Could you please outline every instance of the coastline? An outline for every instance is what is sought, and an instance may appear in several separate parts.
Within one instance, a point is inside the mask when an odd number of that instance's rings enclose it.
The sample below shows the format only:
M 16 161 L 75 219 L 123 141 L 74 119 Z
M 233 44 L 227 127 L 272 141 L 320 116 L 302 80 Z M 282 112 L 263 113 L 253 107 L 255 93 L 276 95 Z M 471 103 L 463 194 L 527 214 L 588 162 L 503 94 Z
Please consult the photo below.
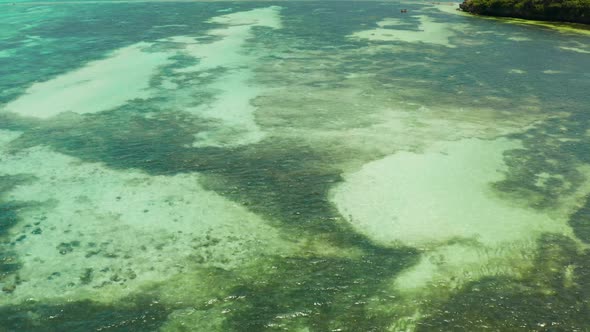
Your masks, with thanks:
M 481 18 L 491 20 L 497 20 L 505 23 L 539 27 L 551 29 L 563 33 L 580 34 L 590 36 L 590 25 L 578 23 L 546 20 L 536 20 L 505 16 L 498 16 L 482 14 L 478 14 L 463 10 L 460 6 L 463 4 L 459 2 L 456 6 L 456 10 L 452 11 L 444 11 L 446 12 Z
M 546 22 L 560 22 L 584 25 L 590 25 L 590 3 L 576 6 L 572 5 L 563 5 L 560 3 L 552 3 L 541 6 L 536 6 L 526 1 L 508 1 L 510 2 L 495 0 L 486 2 L 479 0 L 466 0 L 458 6 L 462 11 L 477 15 L 513 18 Z

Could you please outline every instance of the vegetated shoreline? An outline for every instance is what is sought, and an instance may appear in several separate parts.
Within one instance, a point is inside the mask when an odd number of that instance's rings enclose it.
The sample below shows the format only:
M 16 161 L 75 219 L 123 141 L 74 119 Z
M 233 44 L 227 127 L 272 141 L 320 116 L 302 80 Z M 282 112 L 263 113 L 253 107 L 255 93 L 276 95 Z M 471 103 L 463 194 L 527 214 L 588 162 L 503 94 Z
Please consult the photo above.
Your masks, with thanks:
M 459 6 L 463 11 L 474 14 L 491 16 L 520 18 L 532 20 L 565 22 L 586 24 L 590 24 L 590 0 L 491 0 L 465 0 Z

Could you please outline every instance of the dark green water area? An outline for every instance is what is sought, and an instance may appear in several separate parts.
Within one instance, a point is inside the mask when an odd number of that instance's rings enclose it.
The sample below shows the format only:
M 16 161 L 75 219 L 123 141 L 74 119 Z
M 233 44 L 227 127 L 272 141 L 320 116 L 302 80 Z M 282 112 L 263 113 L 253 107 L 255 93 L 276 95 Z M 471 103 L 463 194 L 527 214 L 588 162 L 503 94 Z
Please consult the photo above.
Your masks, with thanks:
M 0 2 L 0 331 L 589 331 L 590 323 L 590 36 L 582 32 L 512 24 L 456 14 L 449 2 L 436 5 L 422 3 L 330 1 L 238 2 L 78 2 L 53 3 Z M 469 141 L 498 152 L 493 180 L 485 185 L 485 202 L 475 201 L 467 180 L 449 184 L 444 192 L 464 200 L 442 211 L 464 211 L 465 220 L 448 220 L 458 231 L 437 238 L 437 227 L 404 210 L 406 206 L 427 206 L 440 188 L 408 173 L 406 182 L 394 184 L 373 207 L 356 207 L 349 197 L 369 196 L 373 187 L 401 173 L 399 163 L 384 164 L 392 156 L 423 156 L 434 150 L 441 160 L 419 169 L 430 174 L 456 156 L 454 147 Z M 486 160 L 465 159 L 465 179 L 473 168 L 486 168 Z M 422 189 L 424 200 L 398 202 L 401 194 Z M 396 228 L 417 224 L 414 238 L 398 238 Z M 478 211 L 508 211 L 495 227 L 494 216 L 469 214 Z M 369 165 L 386 165 L 363 179 Z M 374 224 L 393 240 L 371 232 Z

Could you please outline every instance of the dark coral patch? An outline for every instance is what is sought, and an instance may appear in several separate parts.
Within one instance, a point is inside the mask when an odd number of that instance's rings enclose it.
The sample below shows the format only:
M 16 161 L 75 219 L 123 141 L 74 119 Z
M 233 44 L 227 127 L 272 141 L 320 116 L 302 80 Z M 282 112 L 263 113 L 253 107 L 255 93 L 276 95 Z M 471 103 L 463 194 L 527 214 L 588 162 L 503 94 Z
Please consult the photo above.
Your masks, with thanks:
M 575 235 L 582 241 L 586 243 L 590 243 L 590 197 L 587 197 L 584 205 L 580 208 L 573 214 L 570 216 L 569 223 L 573 230 Z
M 306 326 L 313 331 L 384 331 L 392 319 L 393 312 L 372 312 L 368 307 L 374 298 L 379 298 L 381 302 L 393 301 L 393 295 L 384 290 L 384 283 L 390 281 L 392 277 L 415 262 L 416 254 L 410 251 L 387 249 L 375 249 L 358 258 L 311 257 L 303 258 L 286 258 L 270 262 L 265 274 L 255 283 L 234 288 L 231 294 L 244 299 L 229 307 L 230 315 L 226 323 L 226 329 L 234 331 L 253 331 L 294 330 L 298 327 Z
M 7 245 L 10 241 L 8 236 L 9 230 L 17 224 L 21 219 L 18 212 L 22 209 L 35 205 L 36 203 L 7 200 L 5 194 L 19 185 L 35 180 L 31 177 L 26 175 L 12 176 L 4 175 L 0 177 L 0 244 L 2 245 L 0 248 L 0 284 L 9 276 L 13 274 L 20 268 L 20 264 L 16 255 L 11 251 Z M 20 240 L 24 239 L 21 234 Z
M 571 239 L 558 235 L 548 234 L 539 240 L 538 252 L 532 269 L 521 278 L 501 277 L 488 277 L 469 284 L 447 301 L 438 304 L 432 315 L 419 323 L 419 331 L 585 331 L 590 324 L 590 303 L 588 299 L 590 284 L 590 268 L 587 263 L 590 251 L 582 252 L 577 250 L 576 245 Z
M 157 331 L 170 312 L 162 305 L 147 299 L 131 300 L 128 305 L 113 306 L 95 303 L 90 301 L 80 301 L 57 305 L 41 304 L 23 304 L 15 306 L 0 307 L 0 325 L 3 331 L 58 332 L 67 331 L 71 332 L 102 331 L 118 331 L 122 332 L 133 331 Z

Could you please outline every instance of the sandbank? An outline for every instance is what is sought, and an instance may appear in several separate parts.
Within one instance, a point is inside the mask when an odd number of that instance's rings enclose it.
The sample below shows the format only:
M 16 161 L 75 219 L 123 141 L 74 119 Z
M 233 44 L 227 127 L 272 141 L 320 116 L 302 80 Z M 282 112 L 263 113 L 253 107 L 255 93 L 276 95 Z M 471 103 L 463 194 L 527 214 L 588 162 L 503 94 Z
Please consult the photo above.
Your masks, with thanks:
M 156 53 L 145 51 L 151 44 L 141 42 L 115 51 L 104 59 L 91 62 L 81 68 L 56 77 L 47 81 L 35 83 L 27 89 L 24 95 L 6 105 L 5 110 L 27 117 L 48 118 L 64 112 L 74 112 L 79 114 L 100 112 L 120 106 L 133 99 L 140 98 L 145 98 L 149 96 L 148 88 L 150 79 L 158 67 L 167 63 L 169 55 L 164 53 Z

